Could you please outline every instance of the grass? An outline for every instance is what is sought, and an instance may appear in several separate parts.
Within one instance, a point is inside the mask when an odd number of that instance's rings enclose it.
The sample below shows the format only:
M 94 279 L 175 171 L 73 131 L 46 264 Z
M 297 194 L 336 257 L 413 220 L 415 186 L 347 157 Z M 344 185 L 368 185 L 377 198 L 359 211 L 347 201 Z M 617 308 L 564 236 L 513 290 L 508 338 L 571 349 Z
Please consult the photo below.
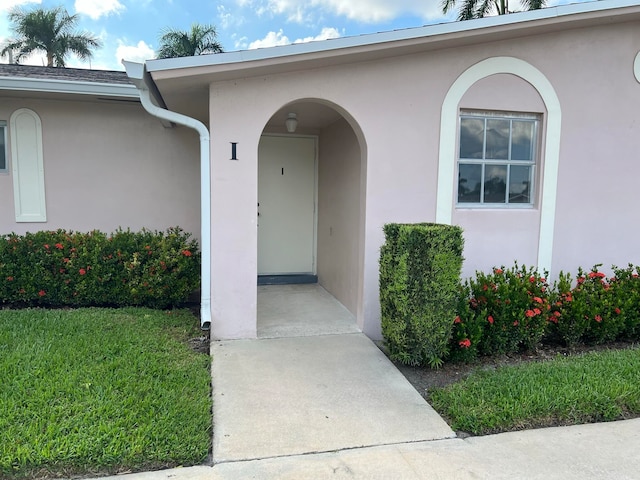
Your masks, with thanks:
M 0 478 L 12 478 L 122 472 L 201 463 L 207 458 L 211 440 L 210 360 L 208 356 L 192 351 L 185 340 L 198 335 L 197 320 L 187 311 L 166 312 L 133 308 L 127 309 L 27 310 L 0 310 Z
M 480 370 L 472 373 L 466 380 L 432 391 L 430 400 L 434 408 L 448 420 L 453 429 L 479 435 L 531 428 L 618 420 L 640 415 L 640 348 L 623 350 L 611 350 L 566 357 L 559 357 L 548 361 L 501 367 L 493 371 Z

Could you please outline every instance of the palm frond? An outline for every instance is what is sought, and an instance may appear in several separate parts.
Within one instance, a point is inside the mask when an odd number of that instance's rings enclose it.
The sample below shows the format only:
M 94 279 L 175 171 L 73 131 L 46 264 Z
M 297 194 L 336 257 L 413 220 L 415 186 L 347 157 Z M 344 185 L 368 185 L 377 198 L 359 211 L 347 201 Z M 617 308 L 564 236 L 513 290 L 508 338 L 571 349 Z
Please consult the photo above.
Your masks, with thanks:
M 546 0 L 521 0 L 521 3 L 524 9 L 528 11 L 540 9 L 545 7 L 546 5 Z
M 184 31 L 172 29 L 165 29 L 160 36 L 160 47 L 157 53 L 157 58 L 171 58 L 200 55 L 214 53 L 221 53 L 223 50 L 220 44 L 217 40 L 217 33 L 214 25 L 202 25 L 197 23 L 192 25 L 189 31 Z

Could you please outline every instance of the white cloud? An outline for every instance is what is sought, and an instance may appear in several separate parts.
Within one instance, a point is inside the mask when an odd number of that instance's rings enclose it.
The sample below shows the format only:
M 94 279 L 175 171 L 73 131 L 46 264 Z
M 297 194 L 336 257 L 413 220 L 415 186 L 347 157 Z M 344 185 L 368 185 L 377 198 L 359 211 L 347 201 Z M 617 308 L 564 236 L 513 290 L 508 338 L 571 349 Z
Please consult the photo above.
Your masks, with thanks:
M 235 49 L 240 50 L 246 50 L 248 47 L 248 37 L 244 36 L 243 36 L 239 38 L 238 39 L 236 34 L 232 34 L 231 37 L 234 41 L 234 45 Z
M 228 12 L 226 8 L 222 5 L 217 5 L 218 20 L 218 24 L 220 28 L 225 29 L 234 23 L 234 18 L 230 12 Z
M 143 62 L 149 59 L 155 58 L 155 53 L 152 47 L 148 45 L 143 41 L 139 41 L 137 45 L 126 45 L 122 40 L 118 40 L 118 46 L 116 50 L 116 56 L 118 64 L 122 59 L 135 62 Z
M 117 0 L 75 0 L 75 10 L 79 13 L 88 15 L 92 19 L 96 20 L 103 16 L 106 16 L 115 13 L 119 13 L 126 8 Z
M 41 4 L 43 0 L 3 0 L 0 4 L 0 11 L 8 11 L 15 7 L 20 6 L 31 4 Z
M 281 28 L 278 32 L 271 31 L 262 39 L 252 42 L 247 45 L 245 36 L 235 42 L 236 48 L 246 48 L 250 49 L 265 48 L 277 46 L 286 45 L 293 43 L 305 43 L 315 41 L 320 41 L 340 37 L 341 35 L 337 29 L 332 27 L 324 27 L 319 35 L 306 37 L 294 40 L 292 43 Z
M 384 0 L 252 0 L 235 0 L 240 7 L 249 7 L 259 14 L 269 13 L 273 15 L 285 15 L 289 21 L 299 23 L 309 23 L 312 19 L 325 14 L 330 14 L 345 17 L 351 20 L 369 23 L 388 21 L 403 15 L 413 15 L 427 19 L 442 18 L 441 0 L 398 0 L 392 1 Z
M 291 43 L 289 39 L 283 34 L 283 30 L 281 29 L 277 32 L 271 31 L 262 39 L 251 42 L 248 46 L 249 49 L 265 48 L 282 45 L 286 45 Z
M 312 37 L 307 37 L 300 39 L 295 40 L 293 43 L 305 43 L 314 41 L 318 41 L 336 38 L 339 38 L 341 35 L 339 31 L 335 28 L 331 27 L 324 27 L 319 35 Z

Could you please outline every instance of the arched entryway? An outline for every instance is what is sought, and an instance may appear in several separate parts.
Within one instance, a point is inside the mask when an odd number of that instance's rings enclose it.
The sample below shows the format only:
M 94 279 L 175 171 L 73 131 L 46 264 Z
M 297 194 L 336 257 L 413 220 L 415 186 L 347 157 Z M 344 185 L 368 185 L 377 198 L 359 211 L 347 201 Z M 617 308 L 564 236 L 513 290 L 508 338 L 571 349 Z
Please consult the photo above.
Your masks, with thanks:
M 363 254 L 365 152 L 361 133 L 355 121 L 338 107 L 327 102 L 313 99 L 304 99 L 287 104 L 273 114 L 263 130 L 258 151 L 258 336 L 304 335 L 324 332 L 318 323 L 322 317 L 328 322 L 331 334 L 339 324 L 354 332 L 361 298 Z M 265 327 L 265 308 L 277 319 L 278 332 Z M 267 303 L 262 295 L 265 291 L 274 292 Z M 286 123 L 295 114 L 295 126 Z M 328 309 L 326 314 L 317 311 L 323 307 Z M 264 284 L 284 286 L 266 288 Z

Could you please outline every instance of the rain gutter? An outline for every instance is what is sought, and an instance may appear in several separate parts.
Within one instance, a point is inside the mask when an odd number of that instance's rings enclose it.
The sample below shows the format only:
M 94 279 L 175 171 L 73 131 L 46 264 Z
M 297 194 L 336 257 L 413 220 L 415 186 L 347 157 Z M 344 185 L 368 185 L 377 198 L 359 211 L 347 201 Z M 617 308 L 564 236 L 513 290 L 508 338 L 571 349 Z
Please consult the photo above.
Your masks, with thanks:
M 163 102 L 155 84 L 146 69 L 146 65 L 122 60 L 127 74 L 138 90 L 142 105 L 148 113 L 165 121 L 195 129 L 200 136 L 201 194 L 201 288 L 200 321 L 202 330 L 209 330 L 211 325 L 211 241 L 210 234 L 211 218 L 210 200 L 211 196 L 210 177 L 210 135 L 206 126 L 198 120 L 176 112 L 157 106 L 152 100 L 152 96 L 159 103 L 164 106 Z

